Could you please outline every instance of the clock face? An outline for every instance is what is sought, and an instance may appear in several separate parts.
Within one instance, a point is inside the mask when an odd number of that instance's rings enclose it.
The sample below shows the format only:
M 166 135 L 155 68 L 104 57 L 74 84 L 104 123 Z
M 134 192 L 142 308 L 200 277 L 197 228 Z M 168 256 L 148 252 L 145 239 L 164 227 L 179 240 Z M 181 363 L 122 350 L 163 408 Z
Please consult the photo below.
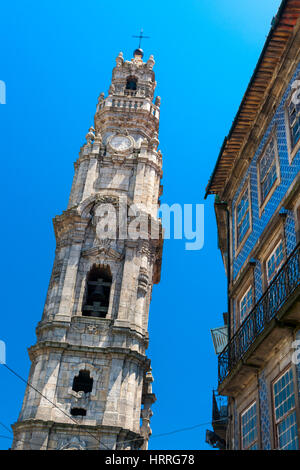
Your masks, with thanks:
M 114 150 L 119 151 L 124 151 L 130 148 L 131 144 L 131 140 L 128 137 L 124 136 L 115 136 L 111 139 L 110 144 L 111 146 Z

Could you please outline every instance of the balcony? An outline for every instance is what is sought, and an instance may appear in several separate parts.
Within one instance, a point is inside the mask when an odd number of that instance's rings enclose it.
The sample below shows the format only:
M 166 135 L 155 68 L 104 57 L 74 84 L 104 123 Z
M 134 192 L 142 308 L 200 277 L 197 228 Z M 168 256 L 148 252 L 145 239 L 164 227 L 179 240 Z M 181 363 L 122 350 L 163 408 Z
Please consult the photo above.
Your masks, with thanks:
M 226 449 L 227 426 L 228 422 L 228 404 L 227 397 L 221 396 L 215 391 L 213 391 L 213 400 L 212 417 L 212 421 L 213 431 L 206 430 L 206 442 L 214 448 L 222 450 Z
M 299 243 L 279 271 L 266 291 L 254 307 L 228 344 L 219 355 L 218 360 L 219 392 L 224 395 L 233 396 L 239 392 L 257 369 L 263 366 L 275 345 L 283 338 L 288 336 L 288 329 L 297 327 L 300 323 L 300 245 Z

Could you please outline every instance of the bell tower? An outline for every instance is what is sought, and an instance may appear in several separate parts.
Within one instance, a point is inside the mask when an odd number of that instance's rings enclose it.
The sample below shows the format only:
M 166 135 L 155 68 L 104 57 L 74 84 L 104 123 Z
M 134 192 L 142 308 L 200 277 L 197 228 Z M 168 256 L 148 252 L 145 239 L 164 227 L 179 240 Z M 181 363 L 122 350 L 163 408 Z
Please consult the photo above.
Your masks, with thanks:
M 56 240 L 55 259 L 42 318 L 37 327 L 37 343 L 29 349 L 31 364 L 29 380 L 18 421 L 13 426 L 14 434 L 13 449 L 147 449 L 150 430 L 151 406 L 156 399 L 152 391 L 153 379 L 149 360 L 146 355 L 148 344 L 148 317 L 153 283 L 159 283 L 162 251 L 161 228 L 157 213 L 161 191 L 162 161 L 158 138 L 160 107 L 160 97 L 154 98 L 156 84 L 153 70 L 154 62 L 153 55 L 144 63 L 142 50 L 137 48 L 131 61 L 125 61 L 121 52 L 117 57 L 108 94 L 100 93 L 94 120 L 94 127 L 90 128 L 75 164 L 75 172 L 67 210 L 53 220 Z

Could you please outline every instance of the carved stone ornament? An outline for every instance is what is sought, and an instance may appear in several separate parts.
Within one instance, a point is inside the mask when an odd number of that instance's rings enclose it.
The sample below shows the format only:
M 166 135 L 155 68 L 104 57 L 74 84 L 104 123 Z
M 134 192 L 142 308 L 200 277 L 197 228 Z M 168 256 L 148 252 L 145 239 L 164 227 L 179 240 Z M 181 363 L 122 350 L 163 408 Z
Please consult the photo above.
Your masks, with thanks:
M 105 238 L 106 239 L 96 237 L 95 240 L 95 246 L 96 246 L 101 249 L 105 249 L 103 250 L 108 251 L 110 249 L 112 241 L 111 239 Z
M 103 246 L 95 246 L 87 249 L 82 252 L 82 256 L 88 258 L 93 258 L 96 262 L 100 262 L 109 260 L 116 261 L 121 261 L 124 256 L 124 252 L 120 253 L 120 252 L 111 248 L 107 248 Z
M 71 396 L 71 408 L 80 408 L 87 409 L 89 405 L 90 399 L 90 393 L 85 393 L 84 391 L 80 391 L 76 392 L 72 389 L 68 391 Z
M 98 102 L 99 104 L 103 102 L 104 100 L 104 96 L 105 96 L 104 92 L 101 92 L 98 98 Z
M 88 134 L 86 136 L 86 140 L 88 144 L 90 144 L 94 141 L 95 137 L 95 130 L 92 126 L 91 128 L 90 126 Z
M 138 279 L 138 290 L 143 293 L 146 294 L 148 289 L 149 279 L 148 273 L 146 268 L 141 267 Z
M 79 439 L 79 438 L 75 436 L 73 437 L 68 438 L 70 439 L 61 440 L 58 445 L 58 450 L 86 450 L 87 448 L 86 442 Z
M 159 96 L 157 96 L 155 100 L 155 105 L 158 107 L 160 107 L 161 101 L 161 97 Z
M 111 84 L 109 88 L 109 92 L 108 92 L 110 96 L 114 94 L 115 90 L 115 85 L 113 84 Z
M 123 54 L 121 51 L 116 59 L 117 68 L 118 67 L 120 67 L 124 62 Z
M 87 325 L 86 326 L 86 333 L 92 334 L 94 335 L 98 335 L 100 334 L 100 330 L 99 326 L 93 325 L 94 324 L 89 324 Z

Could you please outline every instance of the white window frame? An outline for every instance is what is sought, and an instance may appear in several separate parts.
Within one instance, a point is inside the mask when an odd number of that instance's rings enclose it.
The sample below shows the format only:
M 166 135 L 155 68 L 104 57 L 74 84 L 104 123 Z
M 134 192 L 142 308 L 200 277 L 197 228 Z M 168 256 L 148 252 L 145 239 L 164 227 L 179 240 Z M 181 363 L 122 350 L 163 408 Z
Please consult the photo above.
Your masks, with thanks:
M 252 310 L 254 304 L 253 300 L 253 288 L 252 283 L 245 292 L 243 296 L 240 298 L 239 303 L 239 310 L 240 320 L 240 324 L 242 324 Z M 252 290 L 252 300 L 251 307 L 246 313 L 242 318 L 242 303 L 243 301 L 247 296 L 250 290 Z
M 292 164 L 292 162 L 300 147 L 300 138 L 296 144 L 293 144 L 292 129 L 290 118 L 290 115 L 289 108 L 294 95 L 298 93 L 297 88 L 293 88 L 289 96 L 286 101 L 285 106 L 285 116 L 286 132 L 288 151 L 289 159 L 289 163 Z M 299 79 L 300 77 L 298 77 L 298 81 Z
M 248 177 L 246 182 L 242 189 L 234 207 L 235 233 L 235 256 L 237 257 L 239 253 L 243 247 L 245 242 L 252 231 L 252 209 L 251 196 L 250 177 Z M 249 214 L 249 226 L 242 239 L 239 243 L 238 240 L 238 207 L 243 197 L 247 191 L 248 197 L 248 208 L 244 215 L 242 221 L 246 217 L 247 211 Z
M 261 217 L 263 211 L 273 194 L 276 189 L 280 184 L 281 180 L 280 168 L 279 159 L 277 138 L 276 129 L 274 129 L 271 134 L 266 143 L 257 161 L 257 175 L 258 189 L 259 211 L 259 217 Z M 276 171 L 276 178 L 273 183 L 268 193 L 263 200 L 262 196 L 262 181 L 260 167 L 261 160 L 263 159 L 269 146 L 272 141 L 274 142 L 274 160 Z

